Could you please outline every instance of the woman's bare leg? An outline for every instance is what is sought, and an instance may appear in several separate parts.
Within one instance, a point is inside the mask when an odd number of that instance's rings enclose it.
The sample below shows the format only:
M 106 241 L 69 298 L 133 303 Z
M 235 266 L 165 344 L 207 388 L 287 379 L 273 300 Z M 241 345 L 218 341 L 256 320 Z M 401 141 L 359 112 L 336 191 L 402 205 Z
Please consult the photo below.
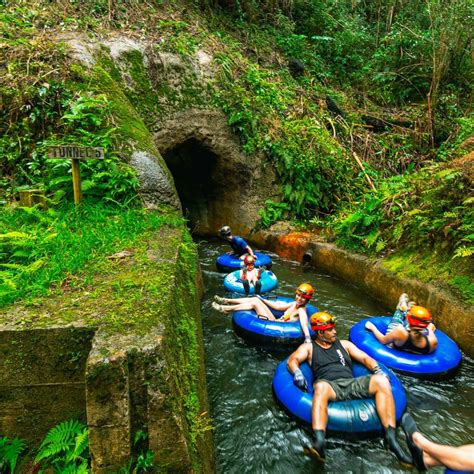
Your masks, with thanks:
M 247 304 L 250 305 L 252 304 L 254 299 L 258 299 L 259 298 L 251 297 L 243 297 L 241 298 L 225 298 L 226 303 L 224 304 L 229 305 Z
M 227 304 L 217 305 L 218 304 L 213 305 L 214 308 L 227 313 L 237 311 L 254 310 L 258 316 L 265 316 L 270 320 L 274 320 L 276 319 L 273 315 L 270 309 L 259 298 L 253 297 L 248 298 L 228 299 Z

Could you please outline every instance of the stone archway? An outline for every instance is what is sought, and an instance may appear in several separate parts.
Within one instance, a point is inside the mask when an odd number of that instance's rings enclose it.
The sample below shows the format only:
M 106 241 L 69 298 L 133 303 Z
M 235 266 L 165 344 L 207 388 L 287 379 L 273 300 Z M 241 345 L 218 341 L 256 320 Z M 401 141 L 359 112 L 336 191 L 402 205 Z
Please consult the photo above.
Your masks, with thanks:
M 218 110 L 201 110 L 193 109 L 182 113 L 163 124 L 163 129 L 155 134 L 155 143 L 173 176 L 184 214 L 189 220 L 192 232 L 204 236 L 215 235 L 218 228 L 225 224 L 230 225 L 235 233 L 248 235 L 259 218 L 259 209 L 263 207 L 266 199 L 279 200 L 279 195 L 275 172 L 269 164 L 265 163 L 262 155 L 247 155 L 241 152 L 238 140 L 227 124 L 227 117 Z

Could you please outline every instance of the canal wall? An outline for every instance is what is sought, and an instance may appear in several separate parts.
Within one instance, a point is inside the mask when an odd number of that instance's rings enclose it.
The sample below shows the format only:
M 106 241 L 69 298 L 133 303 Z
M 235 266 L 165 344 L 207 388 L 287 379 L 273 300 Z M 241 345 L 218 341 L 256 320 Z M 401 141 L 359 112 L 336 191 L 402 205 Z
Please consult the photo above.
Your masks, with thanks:
M 200 298 L 203 290 L 196 248 L 186 228 L 181 225 L 177 227 L 164 226 L 154 234 L 142 238 L 134 247 L 110 256 L 102 265 L 101 271 L 93 280 L 82 284 L 78 278 L 75 286 L 63 285 L 47 297 L 36 299 L 34 303 L 14 305 L 0 312 L 0 434 L 11 438 L 19 437 L 27 441 L 29 447 L 37 446 L 51 427 L 72 417 L 87 422 L 93 473 L 117 472 L 142 450 L 152 449 L 155 454 L 155 467 L 158 472 L 214 472 L 214 460 L 205 377 L 200 305 Z M 139 431 L 147 435 L 147 440 L 137 447 L 134 441 Z

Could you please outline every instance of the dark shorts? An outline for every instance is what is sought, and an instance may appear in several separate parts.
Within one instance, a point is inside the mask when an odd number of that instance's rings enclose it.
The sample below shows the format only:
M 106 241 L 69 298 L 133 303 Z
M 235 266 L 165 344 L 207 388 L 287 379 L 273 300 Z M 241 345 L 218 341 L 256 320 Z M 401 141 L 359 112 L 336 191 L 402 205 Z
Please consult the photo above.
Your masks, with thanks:
M 355 378 L 345 378 L 332 381 L 321 379 L 315 383 L 326 382 L 331 386 L 336 394 L 336 400 L 339 401 L 357 399 L 371 398 L 369 391 L 369 386 L 371 375 L 367 375 Z

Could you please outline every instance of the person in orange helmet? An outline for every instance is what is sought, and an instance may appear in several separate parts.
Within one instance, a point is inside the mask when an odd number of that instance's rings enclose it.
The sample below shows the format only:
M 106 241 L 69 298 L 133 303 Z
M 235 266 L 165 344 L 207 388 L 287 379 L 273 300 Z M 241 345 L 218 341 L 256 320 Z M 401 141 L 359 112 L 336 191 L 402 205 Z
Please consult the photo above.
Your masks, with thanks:
M 389 448 L 402 463 L 412 464 L 413 460 L 399 445 L 396 436 L 396 426 L 395 405 L 390 383 L 388 377 L 379 366 L 377 361 L 359 349 L 351 342 L 347 340 L 339 340 L 336 336 L 336 319 L 327 312 L 317 312 L 310 317 L 310 324 L 314 334 L 311 344 L 303 344 L 289 356 L 287 367 L 293 378 L 294 384 L 303 391 L 307 391 L 308 383 L 299 365 L 307 362 L 311 368 L 314 378 L 314 393 L 312 405 L 312 413 L 313 443 L 305 452 L 320 461 L 325 461 L 326 431 L 328 420 L 328 402 L 368 398 L 375 398 L 375 407 L 385 432 L 385 436 Z M 355 378 L 352 371 L 352 360 L 362 364 L 370 370 L 371 374 Z
M 250 255 L 246 255 L 244 259 L 244 264 L 240 272 L 239 277 L 243 284 L 244 290 L 246 295 L 249 295 L 250 291 L 250 285 L 252 284 L 254 287 L 256 295 L 260 294 L 262 284 L 260 280 L 261 279 L 261 275 L 266 268 L 263 266 L 256 269 L 255 264 L 256 259 Z
M 396 327 L 389 333 L 384 335 L 379 331 L 373 323 L 369 321 L 365 324 L 365 328 L 373 333 L 377 340 L 385 345 L 390 344 L 396 349 L 421 354 L 428 354 L 432 352 L 436 349 L 438 341 L 434 332 L 436 328 L 433 322 L 433 318 L 429 310 L 421 306 L 411 306 L 411 308 L 407 311 L 406 316 L 408 323 L 408 330 L 400 325 Z
M 260 319 L 277 320 L 270 309 L 272 309 L 285 312 L 279 320 L 284 322 L 295 321 L 299 320 L 305 339 L 305 343 L 310 343 L 311 339 L 308 327 L 308 317 L 306 309 L 306 305 L 314 295 L 314 289 L 309 283 L 301 283 L 296 290 L 295 301 L 291 302 L 273 301 L 259 297 L 250 297 L 233 299 L 223 298 L 216 295 L 212 307 L 218 311 L 225 313 L 236 311 L 254 310 Z

